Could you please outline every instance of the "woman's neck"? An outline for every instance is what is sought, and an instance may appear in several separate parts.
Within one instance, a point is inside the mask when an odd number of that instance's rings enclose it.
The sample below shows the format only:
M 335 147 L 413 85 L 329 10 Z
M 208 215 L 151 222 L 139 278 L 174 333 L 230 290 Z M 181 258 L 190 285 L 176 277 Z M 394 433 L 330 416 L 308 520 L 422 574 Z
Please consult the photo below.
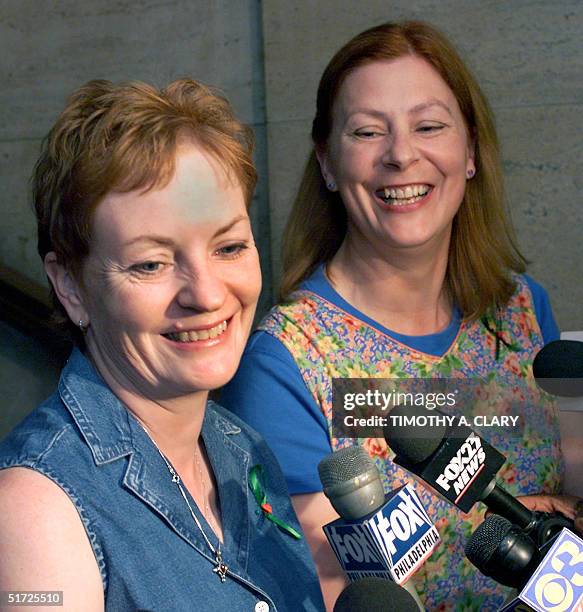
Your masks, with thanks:
M 181 467 L 192 470 L 194 453 L 198 447 L 205 413 L 207 393 L 203 397 L 196 394 L 191 395 L 175 400 L 153 401 L 133 396 L 125 390 L 121 390 L 118 395 L 132 414 L 145 429 L 161 451 L 177 469 Z
M 354 240 L 349 232 L 340 248 L 327 267 L 328 278 L 335 289 L 347 302 L 388 329 L 406 335 L 425 335 L 440 332 L 451 322 L 452 304 L 444 285 L 447 263 L 449 240 L 442 241 L 437 245 L 426 245 L 409 249 L 376 248 L 370 242 Z
M 148 397 L 125 378 L 115 376 L 97 348 L 88 344 L 88 354 L 94 366 L 116 396 L 136 419 L 157 448 L 172 465 L 180 477 L 181 483 L 188 490 L 217 537 L 223 542 L 223 534 L 218 489 L 211 463 L 201 436 L 201 432 L 204 420 L 208 391 L 199 391 L 175 398 L 153 399 Z
M 208 393 L 207 389 L 177 397 L 151 398 L 128 376 L 111 366 L 107 358 L 96 344 L 88 342 L 88 357 L 111 390 L 146 431 L 158 447 L 177 468 L 181 465 L 191 466 L 203 424 Z

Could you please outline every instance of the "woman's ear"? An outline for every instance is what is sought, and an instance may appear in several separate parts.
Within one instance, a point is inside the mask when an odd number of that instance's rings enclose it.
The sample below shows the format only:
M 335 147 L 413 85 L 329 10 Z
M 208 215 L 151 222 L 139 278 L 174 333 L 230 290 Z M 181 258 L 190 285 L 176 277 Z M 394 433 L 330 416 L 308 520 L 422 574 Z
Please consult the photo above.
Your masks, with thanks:
M 47 253 L 44 259 L 44 265 L 45 271 L 51 282 L 58 299 L 68 314 L 74 324 L 78 325 L 81 320 L 86 326 L 89 322 L 89 317 L 86 309 L 84 303 L 78 282 L 73 275 L 63 264 L 59 263 L 55 252 L 51 252 Z
M 333 192 L 338 191 L 337 183 L 333 174 L 329 166 L 327 152 L 325 146 L 315 145 L 315 154 L 320 167 L 321 172 L 325 183 L 328 189 Z
M 473 177 L 476 173 L 475 158 L 475 137 L 469 137 L 468 141 L 467 152 L 468 159 L 466 165 L 466 173 L 469 178 Z

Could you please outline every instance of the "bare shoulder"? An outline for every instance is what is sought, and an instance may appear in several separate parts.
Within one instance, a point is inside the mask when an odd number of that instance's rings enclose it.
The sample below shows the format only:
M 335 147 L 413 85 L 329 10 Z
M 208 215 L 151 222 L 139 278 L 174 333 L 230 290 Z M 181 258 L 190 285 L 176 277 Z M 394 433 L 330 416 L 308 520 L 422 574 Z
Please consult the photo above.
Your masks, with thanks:
M 4 533 L 13 527 L 28 533 L 35 531 L 40 535 L 45 530 L 58 533 L 75 528 L 77 523 L 82 528 L 80 518 L 73 504 L 65 492 L 54 482 L 42 474 L 31 469 L 20 467 L 4 469 L 0 471 L 0 533 Z
M 62 489 L 47 477 L 30 469 L 18 467 L 0 470 L 0 566 L 0 591 L 47 590 L 64 591 L 64 610 L 104 610 L 103 587 L 97 563 L 80 517 L 73 503 Z
M 23 494 L 29 485 L 35 486 L 38 493 L 42 495 L 45 491 L 49 495 L 58 493 L 61 489 L 47 477 L 35 470 L 23 467 L 15 467 L 0 470 L 0 488 L 3 492 L 12 493 L 17 493 L 22 489 Z M 4 496 L 0 499 L 4 500 Z

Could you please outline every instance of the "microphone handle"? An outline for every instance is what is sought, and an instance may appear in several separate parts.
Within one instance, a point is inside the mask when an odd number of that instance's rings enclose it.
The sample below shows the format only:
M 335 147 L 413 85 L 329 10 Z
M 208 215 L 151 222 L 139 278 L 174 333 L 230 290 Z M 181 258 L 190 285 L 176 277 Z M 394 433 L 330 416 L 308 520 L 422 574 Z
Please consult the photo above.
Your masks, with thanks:
M 529 527 L 535 518 L 535 514 L 515 498 L 498 485 L 495 485 L 488 494 L 482 498 L 483 503 L 494 513 L 504 517 L 522 529 Z

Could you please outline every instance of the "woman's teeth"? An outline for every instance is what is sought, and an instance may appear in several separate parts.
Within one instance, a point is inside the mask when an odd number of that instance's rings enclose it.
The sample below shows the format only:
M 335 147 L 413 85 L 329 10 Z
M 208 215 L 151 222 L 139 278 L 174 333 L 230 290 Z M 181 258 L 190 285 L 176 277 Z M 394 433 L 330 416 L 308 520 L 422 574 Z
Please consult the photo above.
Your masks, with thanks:
M 423 198 L 431 189 L 429 185 L 420 184 L 418 185 L 412 185 L 401 188 L 393 188 L 385 187 L 384 189 L 377 193 L 385 203 L 397 206 L 401 206 L 414 203 Z
M 195 342 L 201 340 L 213 339 L 221 335 L 227 328 L 227 322 L 224 321 L 214 327 L 209 329 L 196 331 L 193 330 L 189 331 L 184 331 L 164 334 L 166 337 L 174 341 L 186 343 L 187 342 Z

